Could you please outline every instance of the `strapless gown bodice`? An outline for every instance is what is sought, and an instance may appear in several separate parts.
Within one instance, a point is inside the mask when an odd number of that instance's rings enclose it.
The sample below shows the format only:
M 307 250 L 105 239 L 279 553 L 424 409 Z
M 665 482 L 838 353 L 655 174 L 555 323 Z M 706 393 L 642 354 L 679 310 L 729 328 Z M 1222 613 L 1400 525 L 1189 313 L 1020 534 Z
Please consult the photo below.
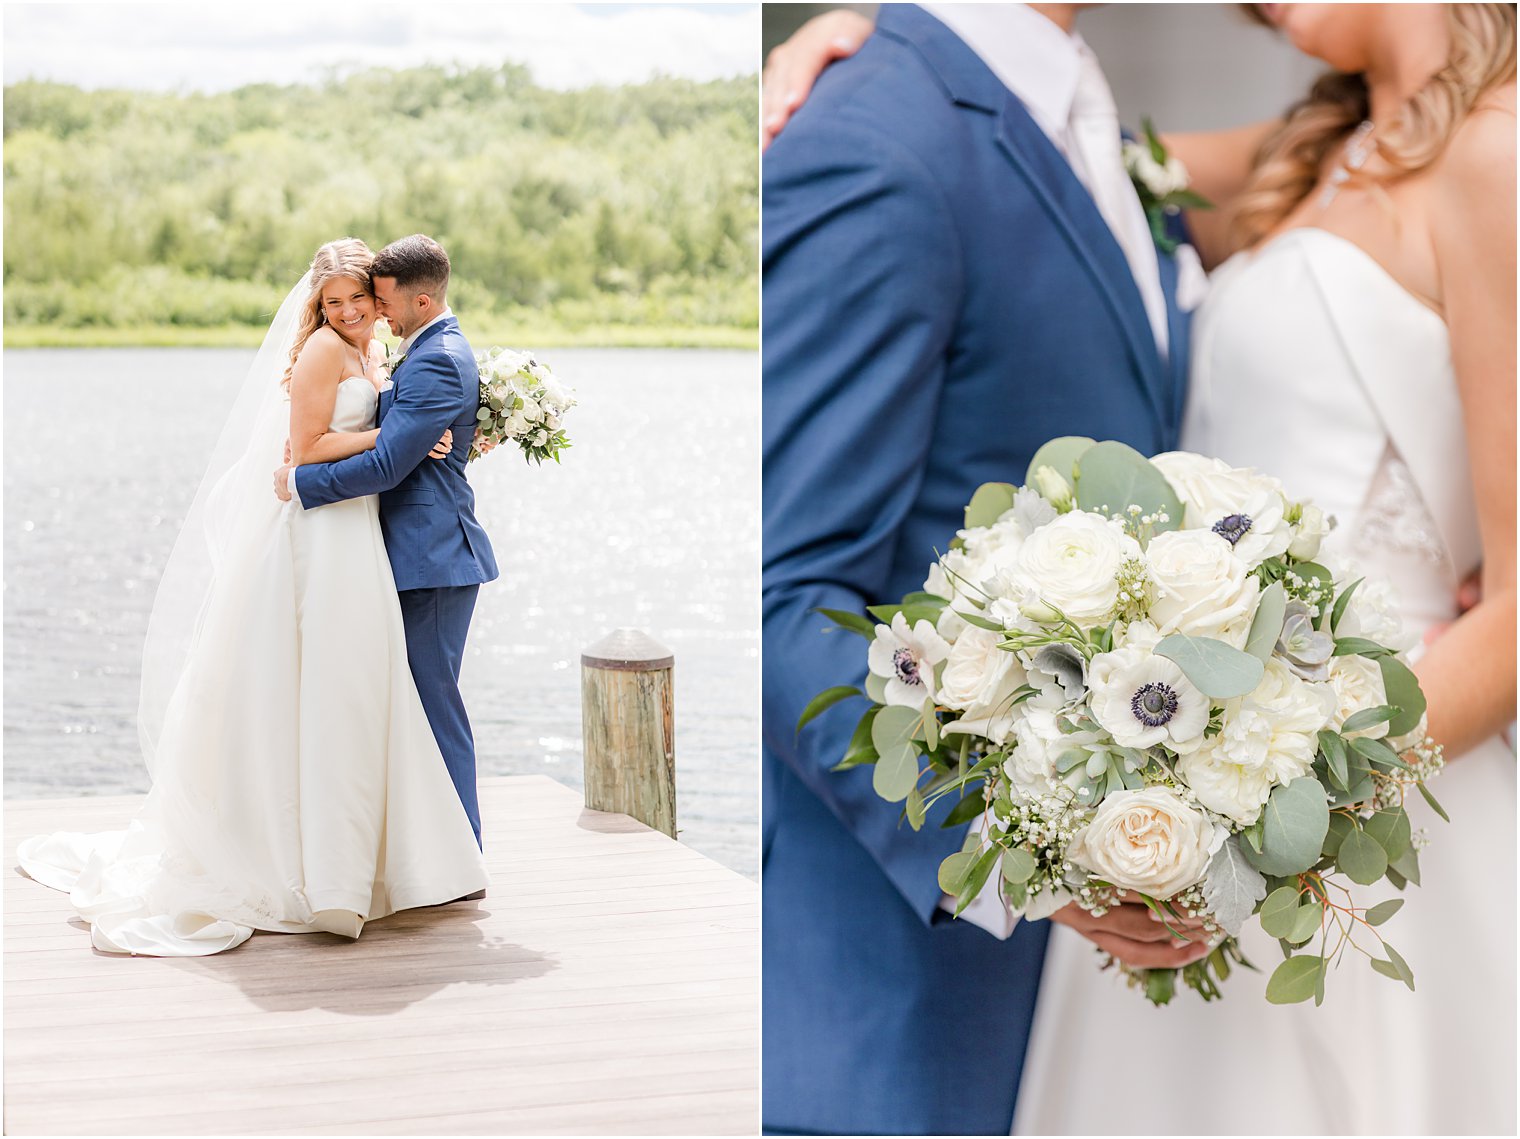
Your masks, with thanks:
M 370 380 L 363 376 L 352 376 L 344 379 L 339 383 L 329 429 L 338 432 L 358 432 L 374 428 L 379 393 Z
M 1323 1007 L 1268 1005 L 1263 986 L 1281 956 L 1274 941 L 1249 924 L 1242 945 L 1260 973 L 1238 971 L 1224 984 L 1224 1000 L 1206 1006 L 1188 991 L 1158 1010 L 1095 966 L 1093 946 L 1063 926 L 1053 929 L 1014 1126 L 1021 1134 L 1513 1134 L 1515 1130 L 1515 904 L 1509 869 L 1515 860 L 1515 755 L 1495 736 L 1453 762 L 1432 786 L 1453 820 L 1443 824 L 1418 798 L 1408 805 L 1415 827 L 1428 830 L 1430 843 L 1421 853 L 1422 887 L 1409 889 L 1405 907 L 1380 930 L 1415 969 L 1416 993 L 1375 974 L 1355 954 L 1332 972 Z M 1309 499 L 1338 520 L 1320 556 L 1392 586 L 1385 596 L 1415 644 L 1430 625 L 1453 618 L 1457 585 L 1482 559 L 1462 411 L 1445 323 L 1360 248 L 1324 230 L 1295 229 L 1222 265 L 1194 322 L 1193 371 L 1181 447 L 1276 476 L 1293 498 Z M 1396 895 L 1391 886 L 1357 887 L 1358 906 Z M 1161 1077 L 1143 1057 L 1164 1057 L 1172 1070 Z

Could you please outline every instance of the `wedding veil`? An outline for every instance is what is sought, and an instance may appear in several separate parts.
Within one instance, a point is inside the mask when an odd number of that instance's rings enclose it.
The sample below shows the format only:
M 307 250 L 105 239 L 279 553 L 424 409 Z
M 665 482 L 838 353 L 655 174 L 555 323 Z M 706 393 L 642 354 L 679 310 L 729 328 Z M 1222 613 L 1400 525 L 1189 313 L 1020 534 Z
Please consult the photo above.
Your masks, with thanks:
M 281 463 L 289 426 L 289 398 L 281 383 L 303 306 L 309 297 L 311 275 L 305 273 L 281 304 L 231 408 L 171 552 L 151 610 L 144 649 L 138 721 L 140 745 L 152 776 L 168 713 L 187 664 L 197 645 L 202 617 L 217 588 L 218 578 L 243 556 L 237 537 L 260 533 L 259 525 L 282 506 L 274 496 L 272 473 Z

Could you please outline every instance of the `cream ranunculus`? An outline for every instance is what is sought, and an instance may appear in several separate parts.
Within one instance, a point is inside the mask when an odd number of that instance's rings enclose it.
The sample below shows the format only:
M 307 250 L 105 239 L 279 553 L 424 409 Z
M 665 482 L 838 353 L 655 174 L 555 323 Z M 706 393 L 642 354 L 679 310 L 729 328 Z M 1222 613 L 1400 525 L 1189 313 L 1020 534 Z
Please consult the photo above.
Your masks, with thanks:
M 1164 636 L 1175 633 L 1216 638 L 1239 648 L 1244 646 L 1259 594 L 1259 582 L 1226 539 L 1210 530 L 1177 530 L 1155 536 L 1144 553 L 1157 592 L 1148 613 Z
M 1109 616 L 1117 602 L 1119 569 L 1125 561 L 1142 556 L 1138 543 L 1117 523 L 1088 512 L 1072 511 L 1045 525 L 1024 540 L 1018 551 L 1013 573 L 1020 585 L 1040 599 L 1058 609 L 1083 626 L 1097 625 Z
M 1103 800 L 1089 824 L 1075 835 L 1068 849 L 1068 857 L 1102 879 L 1122 888 L 1135 890 L 1157 899 L 1167 899 L 1202 880 L 1210 859 L 1227 835 L 1203 813 L 1190 807 L 1173 791 L 1162 786 L 1142 790 L 1116 792 Z
M 1025 683 L 1025 673 L 1014 654 L 999 647 L 1003 638 L 997 633 L 969 625 L 960 634 L 951 649 L 940 681 L 937 698 L 945 706 L 963 713 L 961 718 L 946 728 L 946 735 L 958 732 L 983 736 L 999 744 L 1005 741 L 1015 722 L 1014 692 Z
M 1348 718 L 1358 711 L 1386 704 L 1387 698 L 1381 670 L 1375 661 L 1359 656 L 1332 657 L 1329 667 L 1329 683 L 1335 694 L 1337 704 L 1332 722 L 1338 731 Z M 1385 722 L 1348 734 L 1353 737 L 1381 738 L 1387 734 L 1388 726 Z
M 1245 826 L 1255 822 L 1273 787 L 1308 774 L 1318 746 L 1316 734 L 1330 722 L 1333 696 L 1326 685 L 1304 682 L 1275 658 L 1267 662 L 1261 682 L 1249 695 L 1226 702 L 1220 732 L 1178 760 L 1177 771 L 1204 806 Z
M 1286 520 L 1286 502 L 1280 481 L 1248 469 L 1236 469 L 1221 461 L 1186 452 L 1170 452 L 1151 459 L 1185 505 L 1184 529 L 1213 529 L 1233 545 L 1235 553 L 1252 569 L 1267 559 L 1285 553 L 1293 538 L 1293 528 Z

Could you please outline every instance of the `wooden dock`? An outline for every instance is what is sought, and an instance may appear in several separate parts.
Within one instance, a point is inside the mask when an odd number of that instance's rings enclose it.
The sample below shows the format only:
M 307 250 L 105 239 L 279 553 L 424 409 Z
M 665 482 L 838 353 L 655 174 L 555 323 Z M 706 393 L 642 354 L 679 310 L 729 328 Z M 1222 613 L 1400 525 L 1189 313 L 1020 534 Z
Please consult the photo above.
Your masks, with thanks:
M 757 1134 L 759 1106 L 759 910 L 757 885 L 625 816 L 586 811 L 577 793 L 541 775 L 483 780 L 480 789 L 492 882 L 485 900 L 403 913 L 373 924 L 354 943 L 332 935 L 258 935 L 232 953 L 199 959 L 130 958 L 95 953 L 65 898 L 15 871 L 18 841 L 39 831 L 119 829 L 141 801 L 139 797 L 19 801 L 7 805 L 4 968 L 4 1118 L 6 1134 Z

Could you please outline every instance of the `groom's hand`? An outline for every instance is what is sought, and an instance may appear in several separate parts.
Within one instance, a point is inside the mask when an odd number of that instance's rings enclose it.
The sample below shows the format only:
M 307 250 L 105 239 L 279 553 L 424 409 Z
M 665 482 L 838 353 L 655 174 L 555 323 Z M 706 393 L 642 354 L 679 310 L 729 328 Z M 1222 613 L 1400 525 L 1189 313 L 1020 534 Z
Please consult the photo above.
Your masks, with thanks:
M 277 469 L 274 473 L 273 477 L 275 494 L 280 501 L 285 502 L 291 501 L 291 493 L 289 487 L 289 475 L 292 468 L 288 463 Z
M 1135 968 L 1179 968 L 1207 956 L 1211 948 L 1202 931 L 1202 924 L 1194 920 L 1168 919 L 1171 927 L 1197 940 L 1179 941 L 1143 904 L 1125 903 L 1114 907 L 1101 917 L 1096 917 L 1073 903 L 1052 914 L 1051 920 L 1068 926 L 1125 964 Z

